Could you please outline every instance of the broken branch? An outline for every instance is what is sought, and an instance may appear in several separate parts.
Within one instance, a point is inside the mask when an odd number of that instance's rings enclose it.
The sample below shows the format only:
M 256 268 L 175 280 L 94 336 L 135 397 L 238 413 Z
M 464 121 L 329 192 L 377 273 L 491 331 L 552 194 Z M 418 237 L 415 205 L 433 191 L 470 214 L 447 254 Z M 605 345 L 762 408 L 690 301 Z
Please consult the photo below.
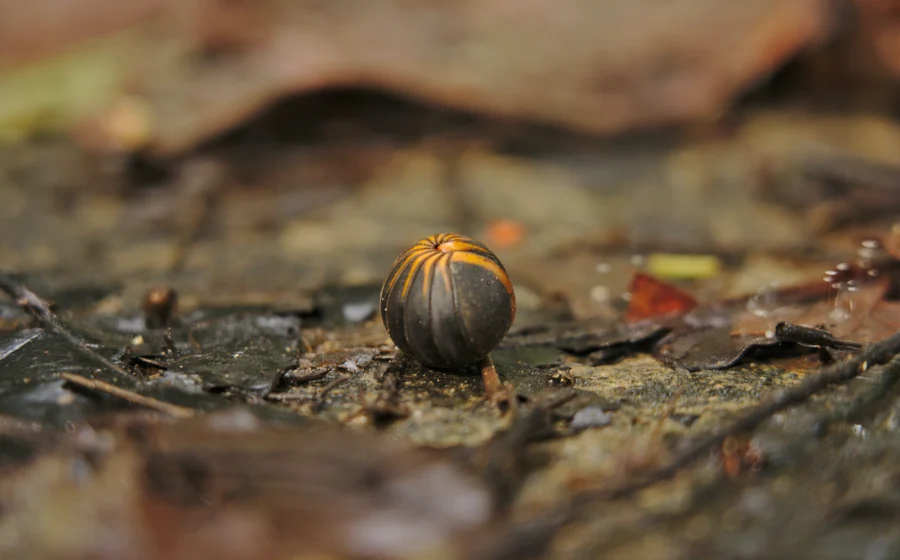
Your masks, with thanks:
M 194 413 L 192 409 L 164 402 L 123 389 L 99 380 L 94 380 L 72 373 L 61 373 L 60 377 L 70 383 L 93 391 L 107 394 L 126 401 L 133 404 L 141 406 L 179 418 L 193 417 Z

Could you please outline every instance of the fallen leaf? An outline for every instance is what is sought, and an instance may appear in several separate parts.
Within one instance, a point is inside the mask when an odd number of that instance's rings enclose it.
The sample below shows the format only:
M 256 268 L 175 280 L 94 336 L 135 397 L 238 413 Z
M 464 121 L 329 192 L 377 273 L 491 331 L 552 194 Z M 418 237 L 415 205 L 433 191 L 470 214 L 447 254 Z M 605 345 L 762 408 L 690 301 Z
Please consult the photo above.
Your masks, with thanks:
M 638 272 L 633 277 L 629 287 L 630 298 L 628 307 L 625 314 L 625 320 L 632 323 L 642 320 L 676 316 L 686 313 L 697 307 L 698 303 L 692 295 L 672 284 L 664 282 L 644 273 Z
M 487 242 L 489 246 L 501 249 L 513 247 L 521 243 L 525 236 L 525 230 L 522 224 L 513 220 L 497 220 L 488 225 L 487 236 Z
M 375 87 L 438 104 L 499 117 L 523 119 L 589 133 L 609 133 L 718 116 L 733 98 L 806 46 L 829 34 L 829 4 L 813 0 L 761 0 L 724 5 L 716 0 L 638 1 L 592 2 L 588 0 L 569 0 L 563 4 L 498 0 L 422 4 L 335 2 L 324 8 L 317 2 L 231 2 L 142 0 L 124 7 L 106 0 L 90 0 L 73 9 L 65 2 L 50 1 L 28 4 L 0 3 L 0 64 L 47 63 L 78 44 L 129 32 L 146 32 L 122 47 L 129 56 L 113 75 L 132 70 L 124 81 L 104 90 L 109 80 L 85 86 L 86 97 L 113 99 L 126 88 L 147 101 L 150 129 L 149 149 L 165 155 L 180 153 L 241 123 L 281 97 L 336 86 Z M 83 96 L 82 90 L 59 92 L 59 113 L 68 115 Z M 46 93 L 14 99 L 26 114 L 35 113 Z M 78 77 L 85 68 L 62 63 L 65 73 Z M 397 29 L 417 30 L 413 33 L 396 33 Z

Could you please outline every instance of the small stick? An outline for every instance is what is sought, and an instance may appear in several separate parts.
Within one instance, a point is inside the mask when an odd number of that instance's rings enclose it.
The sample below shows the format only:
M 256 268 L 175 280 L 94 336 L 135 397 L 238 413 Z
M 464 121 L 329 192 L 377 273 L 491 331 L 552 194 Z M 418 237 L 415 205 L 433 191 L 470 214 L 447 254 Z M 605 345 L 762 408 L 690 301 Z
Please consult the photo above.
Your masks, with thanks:
M 285 378 L 291 383 L 294 384 L 305 383 L 322 379 L 326 377 L 332 370 L 326 367 L 320 367 L 322 368 L 317 368 L 300 375 L 293 375 Z
M 269 391 L 264 397 L 268 400 L 282 401 L 287 400 L 295 400 L 307 398 L 305 394 L 302 397 L 290 396 L 294 393 L 289 393 L 285 392 L 287 388 L 301 384 L 307 383 L 325 378 L 333 370 L 328 367 L 319 367 L 311 369 L 300 375 L 292 375 L 298 369 L 291 369 L 280 375 L 273 383 Z M 275 392 L 280 390 L 282 392 Z
M 878 190 L 893 191 L 900 189 L 900 166 L 867 158 L 844 151 L 826 148 L 822 149 L 816 148 L 807 153 L 805 158 L 800 164 L 800 172 L 813 179 L 822 180 Z
M 503 385 L 500 379 L 490 354 L 489 354 L 482 359 L 480 365 L 481 373 L 486 395 L 489 399 L 492 399 L 503 390 Z
M 515 416 L 517 413 L 517 401 L 514 386 L 510 383 L 503 384 L 497 372 L 491 356 L 489 354 L 481 360 L 480 367 L 486 396 L 489 401 L 501 407 L 501 411 L 508 412 Z M 508 409 L 504 410 L 503 404 L 508 405 Z
M 331 381 L 323 388 L 317 397 L 315 408 L 317 412 L 324 403 L 324 399 L 333 389 L 350 379 L 350 375 L 344 374 L 340 374 L 340 376 Z
M 23 284 L 15 280 L 7 272 L 0 272 L 0 290 L 6 293 L 29 311 L 39 322 L 44 328 L 54 332 L 65 339 L 84 355 L 128 379 L 132 378 L 128 371 L 117 365 L 90 348 L 87 343 L 67 329 L 44 301 Z
M 311 344 L 307 340 L 304 336 L 300 335 L 299 340 L 303 347 L 306 353 L 314 353 L 314 350 Z M 300 349 L 298 345 L 298 360 L 300 353 Z
M 16 418 L 3 415 L 0 415 L 0 436 L 13 438 L 34 443 L 40 443 L 45 442 L 50 437 L 42 424 L 23 420 Z
M 555 409 L 574 399 L 577 395 L 576 391 L 565 390 L 536 402 L 521 415 L 514 419 L 508 429 L 494 438 L 477 452 L 474 459 L 480 467 L 481 475 L 493 490 L 496 505 L 503 509 L 511 504 L 526 475 L 527 469 L 525 465 L 525 449 L 530 442 L 538 440 L 542 431 L 551 426 L 548 416 Z
M 672 478 L 681 470 L 723 443 L 730 436 L 749 433 L 779 412 L 806 402 L 812 396 L 833 385 L 846 383 L 872 367 L 886 364 L 900 353 L 900 331 L 888 338 L 869 346 L 859 355 L 842 362 L 822 368 L 818 373 L 796 386 L 782 391 L 766 402 L 738 418 L 723 428 L 691 443 L 667 464 L 638 479 L 617 487 L 587 491 L 578 501 L 587 502 L 621 499 L 655 484 Z
M 189 343 L 194 347 L 196 351 L 201 352 L 203 351 L 203 346 L 201 342 L 196 338 L 195 333 L 197 329 L 205 327 L 209 325 L 211 321 L 207 320 L 206 321 L 202 321 L 191 326 L 191 327 L 188 331 L 187 336 Z
M 548 512 L 518 525 L 479 552 L 476 558 L 517 558 L 522 550 L 534 551 L 543 546 L 561 529 L 580 515 L 586 507 L 631 496 L 642 490 L 672 478 L 682 469 L 721 445 L 730 437 L 751 431 L 779 412 L 806 402 L 809 398 L 830 386 L 847 382 L 873 367 L 888 364 L 885 383 L 894 383 L 895 369 L 900 363 L 900 331 L 892 336 L 878 343 L 866 347 L 862 354 L 839 363 L 821 368 L 817 374 L 791 389 L 783 391 L 767 402 L 734 420 L 730 425 L 697 440 L 675 456 L 671 461 L 644 476 L 617 486 L 587 490 L 576 495 L 569 503 L 553 508 Z
M 217 161 L 209 159 L 199 159 L 186 163 L 182 168 L 179 182 L 182 190 L 189 192 L 190 198 L 187 202 L 188 220 L 181 228 L 175 241 L 172 260 L 169 266 L 169 272 L 177 272 L 182 270 L 186 261 L 197 242 L 208 225 L 220 198 L 225 179 L 225 170 L 223 165 Z
M 410 412 L 406 405 L 402 403 L 400 390 L 401 386 L 401 381 L 397 367 L 398 361 L 396 357 L 391 363 L 387 364 L 380 373 L 376 373 L 375 378 L 379 385 L 373 401 L 363 408 L 376 423 L 383 423 L 387 420 L 408 417 Z
M 305 393 L 287 392 L 281 393 L 271 393 L 265 396 L 265 400 L 276 402 L 288 402 L 312 400 L 314 398 Z
M 863 345 L 852 341 L 837 339 L 826 330 L 802 325 L 784 322 L 780 322 L 775 326 L 774 333 L 775 337 L 781 341 L 790 342 L 812 347 L 827 348 L 833 348 L 839 350 L 859 350 Z
M 94 391 L 107 394 L 137 405 L 141 406 L 179 418 L 193 417 L 194 413 L 192 409 L 164 402 L 123 389 L 99 380 L 94 380 L 72 373 L 61 373 L 60 377 L 70 383 Z

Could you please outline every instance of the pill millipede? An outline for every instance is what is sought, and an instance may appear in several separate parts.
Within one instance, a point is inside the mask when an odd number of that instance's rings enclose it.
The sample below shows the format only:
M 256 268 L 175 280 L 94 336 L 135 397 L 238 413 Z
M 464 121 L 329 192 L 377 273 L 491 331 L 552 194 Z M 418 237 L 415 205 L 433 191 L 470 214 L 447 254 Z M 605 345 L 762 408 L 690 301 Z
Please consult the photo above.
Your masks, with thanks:
M 506 270 L 495 254 L 479 241 L 459 234 L 446 233 L 428 236 L 414 244 L 395 261 L 382 286 L 380 302 L 382 319 L 390 337 L 399 349 L 427 367 L 440 370 L 457 370 L 484 360 L 509 331 L 516 314 L 516 301 L 514 289 Z

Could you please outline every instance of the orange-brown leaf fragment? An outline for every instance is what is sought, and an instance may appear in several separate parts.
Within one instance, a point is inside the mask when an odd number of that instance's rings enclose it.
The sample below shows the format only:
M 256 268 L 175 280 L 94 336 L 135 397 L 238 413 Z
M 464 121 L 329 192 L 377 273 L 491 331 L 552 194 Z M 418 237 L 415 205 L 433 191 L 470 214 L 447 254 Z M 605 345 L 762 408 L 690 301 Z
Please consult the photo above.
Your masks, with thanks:
M 760 471 L 765 464 L 766 460 L 765 454 L 745 437 L 737 436 L 729 436 L 722 444 L 720 451 L 720 459 L 723 471 L 727 477 L 734 479 L 744 474 L 752 475 Z
M 504 219 L 500 219 L 492 222 L 489 226 L 487 232 L 487 239 L 489 246 L 501 249 L 509 248 L 519 245 L 523 240 L 525 236 L 525 228 L 521 223 L 514 220 Z
M 630 300 L 625 316 L 626 321 L 631 322 L 660 317 L 669 317 L 683 314 L 695 308 L 699 304 L 692 295 L 684 290 L 672 284 L 665 282 L 645 273 L 637 272 L 632 279 L 629 285 Z

